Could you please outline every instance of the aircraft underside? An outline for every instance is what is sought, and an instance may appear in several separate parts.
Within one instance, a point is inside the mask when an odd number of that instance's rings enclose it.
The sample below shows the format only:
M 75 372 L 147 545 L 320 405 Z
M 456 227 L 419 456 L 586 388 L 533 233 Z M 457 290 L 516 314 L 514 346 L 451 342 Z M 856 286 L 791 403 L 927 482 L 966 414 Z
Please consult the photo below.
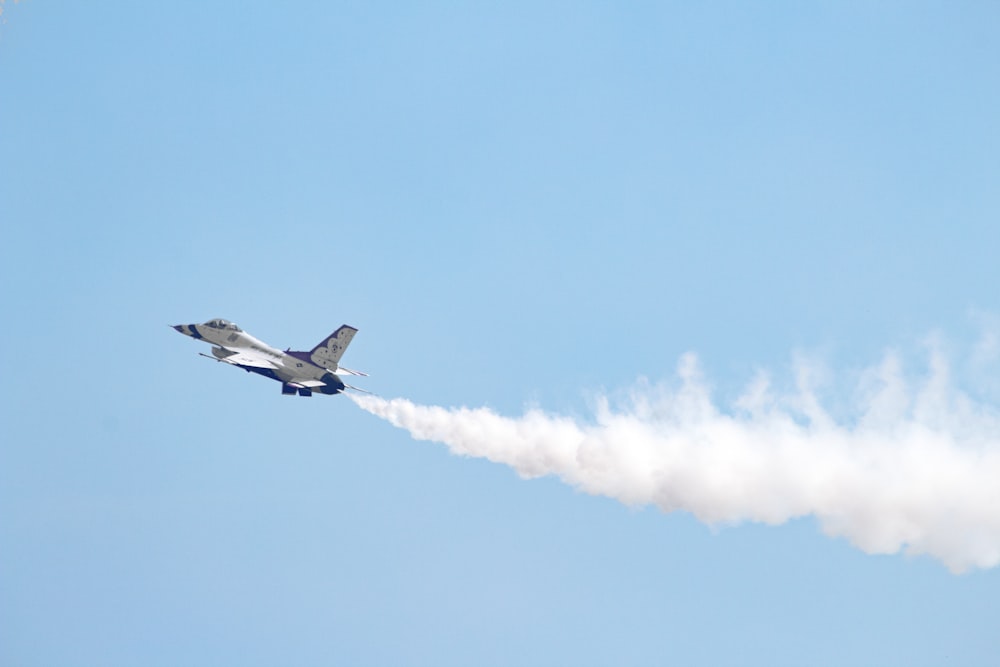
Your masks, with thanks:
M 342 392 L 346 387 L 337 375 L 328 372 L 321 379 L 325 384 L 315 387 L 307 387 L 299 385 L 293 380 L 287 381 L 279 376 L 276 370 L 240 365 L 245 371 L 255 373 L 282 383 L 281 391 L 283 395 L 298 395 L 304 397 L 311 397 L 314 391 L 328 395 L 334 395 Z

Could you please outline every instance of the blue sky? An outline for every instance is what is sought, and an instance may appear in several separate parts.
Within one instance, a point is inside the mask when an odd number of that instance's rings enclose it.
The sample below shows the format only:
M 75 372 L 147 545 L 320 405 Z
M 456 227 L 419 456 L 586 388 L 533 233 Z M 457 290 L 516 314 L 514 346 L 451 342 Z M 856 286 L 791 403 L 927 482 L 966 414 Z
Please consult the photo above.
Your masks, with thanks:
M 225 316 L 276 347 L 308 348 L 345 321 L 360 330 L 343 361 L 371 373 L 364 387 L 423 405 L 488 407 L 515 418 L 531 406 L 587 423 L 597 396 L 626 394 L 642 381 L 673 384 L 681 355 L 695 352 L 723 410 L 763 368 L 782 386 L 794 385 L 795 358 L 807 357 L 829 377 L 823 397 L 833 413 L 847 412 L 856 378 L 895 349 L 913 378 L 928 376 L 927 346 L 943 350 L 954 382 L 989 416 L 1000 403 L 993 338 L 998 327 L 1000 47 L 995 38 L 998 8 L 988 3 L 504 3 L 212 3 L 49 3 L 6 2 L 0 32 L 0 266 L 7 368 L 0 428 L 0 663 L 22 665 L 606 665 L 993 664 L 1000 651 L 1000 579 L 996 567 L 956 575 L 927 556 L 872 555 L 823 533 L 816 519 L 706 526 L 687 512 L 665 513 L 582 492 L 551 476 L 526 481 L 507 466 L 452 454 L 444 444 L 415 440 L 342 397 L 282 398 L 277 384 L 199 359 L 202 347 L 165 326 Z

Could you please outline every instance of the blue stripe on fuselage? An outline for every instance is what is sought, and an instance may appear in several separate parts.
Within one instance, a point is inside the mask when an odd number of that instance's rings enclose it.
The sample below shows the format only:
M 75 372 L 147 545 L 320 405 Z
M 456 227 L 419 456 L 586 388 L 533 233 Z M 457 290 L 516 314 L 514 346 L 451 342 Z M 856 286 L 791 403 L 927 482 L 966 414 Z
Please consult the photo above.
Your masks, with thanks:
M 187 325 L 187 327 L 191 333 L 194 338 L 200 339 L 204 337 L 198 332 L 196 325 Z
M 282 381 L 273 369 L 263 368 L 235 364 L 239 367 L 249 372 L 253 372 L 277 381 Z

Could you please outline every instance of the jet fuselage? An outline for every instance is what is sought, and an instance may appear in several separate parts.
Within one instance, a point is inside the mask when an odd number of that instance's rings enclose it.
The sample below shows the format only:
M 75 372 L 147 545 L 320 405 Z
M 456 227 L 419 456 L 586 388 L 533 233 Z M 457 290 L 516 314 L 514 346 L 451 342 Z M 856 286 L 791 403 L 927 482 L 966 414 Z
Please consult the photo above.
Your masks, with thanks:
M 340 393 L 346 386 L 337 374 L 339 367 L 337 362 L 356 331 L 353 327 L 343 326 L 309 352 L 288 350 L 282 351 L 270 346 L 244 331 L 234 324 L 223 319 L 217 319 L 201 324 L 173 325 L 174 330 L 190 337 L 212 344 L 212 359 L 282 382 L 282 394 L 309 396 L 314 390 L 326 394 Z M 349 374 L 360 374 L 353 371 L 345 371 Z

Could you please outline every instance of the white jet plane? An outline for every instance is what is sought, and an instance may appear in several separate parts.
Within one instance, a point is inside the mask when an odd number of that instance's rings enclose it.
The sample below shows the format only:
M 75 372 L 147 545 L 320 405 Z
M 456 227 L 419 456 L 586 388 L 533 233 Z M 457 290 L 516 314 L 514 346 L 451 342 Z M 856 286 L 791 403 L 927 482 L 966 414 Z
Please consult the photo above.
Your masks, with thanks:
M 235 324 L 223 319 L 214 319 L 202 324 L 175 325 L 171 328 L 183 334 L 212 344 L 212 356 L 199 354 L 281 382 L 283 395 L 311 396 L 314 391 L 330 395 L 341 393 L 345 388 L 358 389 L 344 383 L 340 378 L 341 374 L 364 376 L 368 374 L 338 366 L 340 359 L 358 329 L 344 324 L 309 352 L 287 350 L 283 352 L 268 345 L 245 332 Z

